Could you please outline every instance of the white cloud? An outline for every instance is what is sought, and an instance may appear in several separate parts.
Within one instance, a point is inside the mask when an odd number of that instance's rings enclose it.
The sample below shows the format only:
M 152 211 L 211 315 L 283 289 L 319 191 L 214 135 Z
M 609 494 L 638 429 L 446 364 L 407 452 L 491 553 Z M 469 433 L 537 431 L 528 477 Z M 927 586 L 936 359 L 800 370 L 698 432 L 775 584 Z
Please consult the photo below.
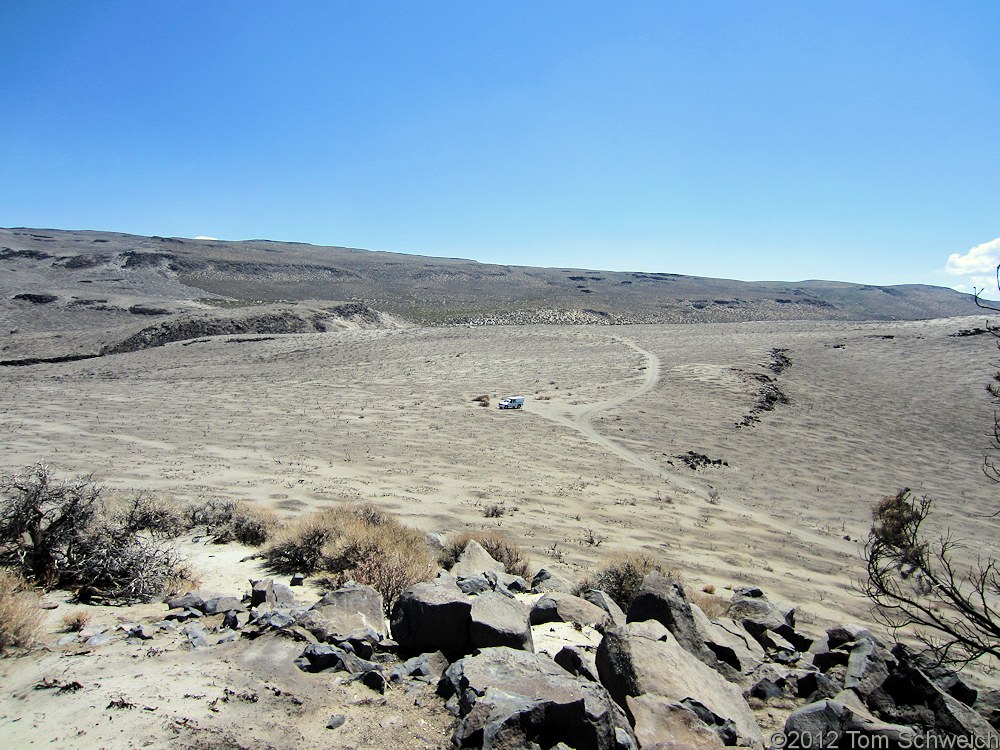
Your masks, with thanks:
M 199 235 L 194 238 L 194 239 L 199 240 L 217 240 L 218 238 L 213 237 L 209 236 Z
M 988 277 L 987 283 L 995 284 L 995 269 L 1000 265 L 1000 237 L 976 246 L 963 255 L 956 253 L 949 255 L 945 268 L 946 272 L 953 275 L 994 274 Z M 978 288 L 981 283 L 975 283 Z M 976 278 L 976 282 L 982 281 Z

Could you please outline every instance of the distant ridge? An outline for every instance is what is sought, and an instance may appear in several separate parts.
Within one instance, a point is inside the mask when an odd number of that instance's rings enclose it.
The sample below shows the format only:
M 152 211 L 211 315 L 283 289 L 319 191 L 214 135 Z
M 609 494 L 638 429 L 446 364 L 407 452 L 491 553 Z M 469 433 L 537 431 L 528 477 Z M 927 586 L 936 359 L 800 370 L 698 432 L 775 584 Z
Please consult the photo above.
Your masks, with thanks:
M 571 324 L 692 323 L 773 320 L 914 320 L 975 314 L 973 297 L 947 288 L 922 285 L 877 286 L 825 280 L 747 282 L 658 272 L 628 272 L 496 265 L 455 258 L 443 258 L 260 239 L 233 241 L 138 236 L 121 233 L 20 228 L 0 230 L 0 267 L 19 271 L 3 275 L 3 293 L 8 303 L 18 294 L 55 294 L 52 310 L 124 292 L 146 307 L 210 300 L 232 304 L 315 301 L 358 302 L 407 322 L 421 325 L 566 323 Z

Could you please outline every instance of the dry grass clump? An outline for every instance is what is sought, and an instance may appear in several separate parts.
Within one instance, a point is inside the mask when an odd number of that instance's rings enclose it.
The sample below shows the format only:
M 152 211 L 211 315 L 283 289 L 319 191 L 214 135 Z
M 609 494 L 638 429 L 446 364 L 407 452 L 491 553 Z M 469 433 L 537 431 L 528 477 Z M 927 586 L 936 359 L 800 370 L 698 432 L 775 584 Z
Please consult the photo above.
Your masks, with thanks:
M 469 541 L 476 540 L 494 559 L 503 564 L 505 570 L 508 574 L 526 578 L 528 574 L 528 562 L 521 548 L 507 538 L 504 534 L 494 531 L 463 533 L 451 537 L 445 545 L 439 558 L 439 562 L 445 569 L 450 569 L 457 563 Z
M 621 607 L 626 611 L 638 592 L 645 576 L 651 572 L 656 571 L 675 579 L 679 579 L 679 572 L 668 567 L 664 562 L 654 555 L 643 551 L 613 553 L 590 575 L 583 579 L 575 589 L 578 594 L 589 589 L 596 589 L 604 591 Z
M 379 591 L 388 610 L 402 591 L 417 582 L 428 579 L 432 572 L 432 558 L 423 533 L 402 524 L 394 517 L 369 504 L 344 506 L 318 511 L 301 518 L 282 530 L 265 550 L 264 555 L 270 566 L 279 572 L 330 573 L 335 581 L 342 582 L 350 579 L 371 585 Z
M 41 623 L 42 612 L 39 606 L 39 597 L 35 592 L 29 589 L 23 577 L 16 571 L 0 568 L 0 654 L 12 648 L 26 647 L 32 643 Z
M 726 599 L 714 594 L 714 587 L 705 586 L 701 591 L 689 590 L 686 593 L 690 603 L 698 606 L 711 621 L 723 616 L 727 608 L 728 604 Z M 712 589 L 712 592 L 707 591 L 708 587 Z
M 63 629 L 67 632 L 79 632 L 83 630 L 90 621 L 90 614 L 84 611 L 77 611 L 66 614 L 62 619 L 62 623 Z

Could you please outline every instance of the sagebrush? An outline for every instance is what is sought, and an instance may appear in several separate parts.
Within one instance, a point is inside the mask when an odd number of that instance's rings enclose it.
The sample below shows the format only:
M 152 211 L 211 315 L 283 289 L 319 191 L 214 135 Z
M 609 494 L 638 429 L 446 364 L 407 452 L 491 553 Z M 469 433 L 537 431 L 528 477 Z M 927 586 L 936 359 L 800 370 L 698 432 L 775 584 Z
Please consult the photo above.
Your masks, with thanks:
M 284 573 L 328 573 L 336 581 L 352 580 L 374 586 L 382 595 L 384 604 L 388 610 L 402 591 L 417 582 L 428 579 L 432 572 L 432 557 L 425 538 L 421 532 L 404 525 L 394 517 L 369 504 L 343 506 L 318 511 L 298 519 L 280 531 L 263 553 L 271 568 Z
M 469 541 L 476 540 L 494 559 L 503 564 L 505 571 L 509 574 L 526 578 L 528 574 L 528 562 L 521 548 L 500 532 L 494 531 L 463 533 L 455 535 L 448 539 L 440 555 L 439 562 L 445 569 L 451 569 L 459 559 L 464 551 Z
M 589 589 L 596 589 L 606 592 L 622 609 L 627 611 L 628 607 L 637 594 L 646 575 L 655 571 L 676 579 L 680 575 L 668 566 L 657 556 L 643 551 L 616 552 L 607 557 L 597 569 L 578 584 L 576 590 L 578 594 Z

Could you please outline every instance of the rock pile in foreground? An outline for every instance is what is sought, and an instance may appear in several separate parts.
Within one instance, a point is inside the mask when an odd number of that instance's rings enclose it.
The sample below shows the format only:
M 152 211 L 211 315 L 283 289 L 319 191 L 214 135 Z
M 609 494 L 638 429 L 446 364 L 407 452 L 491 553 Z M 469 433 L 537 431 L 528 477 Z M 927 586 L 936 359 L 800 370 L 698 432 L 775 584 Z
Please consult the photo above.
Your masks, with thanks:
M 737 588 L 724 616 L 713 620 L 689 602 L 679 582 L 651 572 L 625 612 L 605 593 L 593 589 L 575 597 L 557 577 L 542 571 L 531 583 L 508 574 L 474 542 L 456 568 L 404 591 L 385 620 L 382 597 L 371 586 L 348 584 L 307 605 L 298 602 L 291 588 L 269 580 L 255 582 L 247 596 L 189 594 L 170 600 L 163 621 L 126 627 L 127 638 L 153 641 L 169 631 L 195 649 L 210 649 L 217 643 L 266 638 L 292 639 L 303 644 L 295 663 L 304 673 L 361 684 L 376 694 L 423 683 L 431 685 L 457 720 L 451 743 L 455 748 L 522 748 L 596 750 L 715 748 L 726 746 L 815 748 L 1000 747 L 1000 694 L 979 692 L 955 673 L 940 668 L 904 646 L 888 647 L 864 627 L 845 625 L 811 636 L 795 626 L 795 611 L 770 601 L 759 588 Z M 782 731 L 764 737 L 754 711 L 770 705 L 790 709 Z M 578 641 L 554 648 L 548 639 L 557 629 L 578 635 Z

